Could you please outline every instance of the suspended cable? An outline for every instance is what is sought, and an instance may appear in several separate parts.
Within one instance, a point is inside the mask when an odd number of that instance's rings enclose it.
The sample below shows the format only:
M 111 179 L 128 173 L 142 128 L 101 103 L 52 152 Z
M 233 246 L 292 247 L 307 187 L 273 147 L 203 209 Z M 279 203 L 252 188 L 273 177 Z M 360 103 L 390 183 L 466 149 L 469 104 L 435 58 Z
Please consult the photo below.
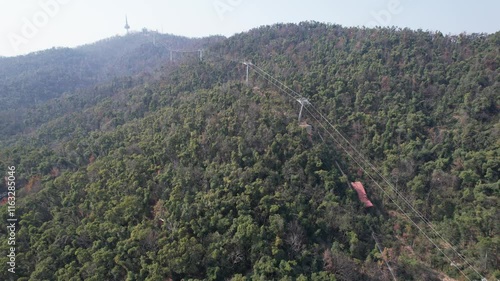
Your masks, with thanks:
M 423 214 L 415 208 L 403 194 L 395 188 L 393 184 L 384 176 L 380 172 L 374 165 L 363 156 L 358 150 L 313 104 L 309 103 L 301 103 L 302 107 L 313 117 L 334 141 L 360 168 L 375 184 L 419 230 L 438 250 L 442 254 L 457 268 L 460 273 L 470 280 L 465 274 L 452 260 L 428 235 L 403 209 L 387 191 L 376 181 L 372 175 L 362 164 L 367 166 L 381 179 L 388 185 L 392 192 L 406 204 L 424 223 L 427 226 L 431 229 L 433 233 L 446 243 L 463 262 L 485 280 L 485 279 L 471 263 L 446 239 L 437 231 L 429 220 L 423 216 Z M 252 63 L 244 62 L 248 67 L 252 67 L 256 73 L 290 97 L 296 100 L 306 100 L 303 96 L 286 85 L 261 68 Z M 319 115 L 322 120 L 335 132 L 346 145 L 341 144 L 341 143 L 313 113 L 313 112 Z M 200 53 L 200 60 L 202 50 L 191 51 L 177 50 L 169 50 L 172 59 L 172 52 L 183 53 Z M 221 56 L 218 56 L 223 60 L 241 63 L 241 60 L 236 60 Z M 361 160 L 359 162 L 348 150 L 346 146 L 353 150 Z
M 375 235 L 375 232 L 371 225 L 370 224 L 370 229 L 372 233 L 372 236 L 375 242 L 375 244 L 380 253 L 382 257 L 381 258 L 384 262 L 388 268 L 394 281 L 397 281 L 397 279 L 394 272 L 388 261 L 383 258 L 383 252 L 380 246 L 380 244 L 378 240 Z M 348 188 L 351 188 L 349 181 L 347 177 L 341 168 L 337 161 L 335 161 L 336 166 L 337 166 L 340 171 L 342 175 L 346 180 L 346 182 L 348 186 Z
M 382 259 L 385 263 L 389 270 L 394 281 L 397 281 L 397 279 L 393 270 L 388 261 L 387 261 L 382 257 Z M 383 252 L 378 241 L 374 232 L 372 228 L 372 236 L 376 244 L 376 246 L 379 251 L 381 255 L 383 255 Z
M 453 261 L 428 235 L 422 228 L 415 223 L 415 222 L 392 197 L 380 185 L 367 170 L 363 167 L 362 162 L 377 174 L 403 202 L 428 226 L 432 231 L 435 234 L 449 246 L 455 253 L 461 259 L 480 276 L 484 278 L 464 256 L 460 254 L 452 244 L 444 238 L 422 214 L 406 199 L 404 195 L 395 188 L 389 180 L 382 175 L 356 148 L 355 146 L 351 144 L 335 126 L 313 105 L 309 104 L 313 111 L 321 117 L 335 132 L 361 159 L 361 163 L 350 153 L 348 151 L 345 146 L 340 143 L 319 119 L 315 117 L 313 113 L 306 106 L 305 108 L 309 113 L 321 126 L 353 161 L 365 172 L 376 185 L 405 215 L 419 230 L 438 250 L 442 254 L 450 261 L 451 265 L 455 266 L 460 273 L 470 280 L 460 268 Z M 296 100 L 304 97 L 287 86 L 262 69 L 253 64 L 252 67 L 257 70 L 256 72 L 272 84 L 278 87 L 278 89 Z
M 311 115 L 334 140 L 349 157 L 353 161 L 359 166 L 362 171 L 368 175 L 368 176 L 383 193 L 389 198 L 391 202 L 397 206 L 397 207 L 413 225 L 415 225 L 420 232 L 425 236 L 438 251 L 446 257 L 451 264 L 454 264 L 452 260 L 426 233 L 404 210 L 396 201 L 391 195 L 386 192 L 366 169 L 359 162 L 334 136 L 331 132 L 327 130 L 323 123 L 306 108 L 306 109 Z M 466 278 L 470 280 L 461 269 L 455 266 L 460 273 Z
M 437 231 L 429 220 L 423 216 L 421 212 L 417 210 L 401 192 L 397 190 L 391 182 L 379 172 L 377 168 L 372 164 L 357 150 L 355 146 L 351 144 L 335 126 L 320 112 L 311 104 L 312 109 L 321 116 L 321 117 L 330 127 L 334 129 L 337 134 L 355 151 L 365 164 L 369 166 L 391 189 L 398 197 L 402 199 L 405 204 L 432 230 L 432 232 L 445 242 L 455 253 L 456 255 L 479 275 L 484 278 L 470 263 L 464 256 L 459 253 L 454 246 Z

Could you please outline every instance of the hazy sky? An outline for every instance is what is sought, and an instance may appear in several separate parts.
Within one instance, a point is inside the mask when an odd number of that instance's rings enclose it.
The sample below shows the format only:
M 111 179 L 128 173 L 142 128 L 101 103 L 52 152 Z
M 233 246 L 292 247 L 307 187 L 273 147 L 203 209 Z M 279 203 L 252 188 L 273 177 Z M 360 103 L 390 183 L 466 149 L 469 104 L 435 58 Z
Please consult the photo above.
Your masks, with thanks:
M 296 22 L 311 20 L 340 24 L 344 26 L 386 26 L 409 27 L 413 29 L 438 30 L 446 34 L 482 32 L 491 33 L 500 31 L 500 0 L 480 0 L 476 1 L 454 0 L 279 0 L 116 0 L 0 0 L 0 56 L 14 56 L 38 50 L 61 46 L 73 47 L 119 34 L 124 35 L 125 15 L 127 15 L 132 30 L 140 30 L 144 27 L 161 32 L 192 37 L 198 37 L 218 34 L 227 36 L 263 25 L 281 22 Z

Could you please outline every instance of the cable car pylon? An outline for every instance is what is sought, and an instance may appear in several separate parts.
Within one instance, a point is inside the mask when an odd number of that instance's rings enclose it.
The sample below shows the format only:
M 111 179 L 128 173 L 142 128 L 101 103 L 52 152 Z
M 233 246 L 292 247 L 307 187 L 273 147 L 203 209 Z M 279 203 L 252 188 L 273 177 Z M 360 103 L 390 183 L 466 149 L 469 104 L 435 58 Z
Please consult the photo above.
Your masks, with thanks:
M 301 107 L 299 112 L 298 121 L 300 125 L 303 109 L 305 105 L 310 105 L 310 103 L 307 99 L 302 97 L 302 98 L 297 99 L 297 100 L 301 105 Z
M 246 65 L 246 80 L 245 80 L 247 85 L 249 85 L 249 67 L 254 64 L 250 63 L 252 62 L 245 61 L 241 63 L 245 65 Z

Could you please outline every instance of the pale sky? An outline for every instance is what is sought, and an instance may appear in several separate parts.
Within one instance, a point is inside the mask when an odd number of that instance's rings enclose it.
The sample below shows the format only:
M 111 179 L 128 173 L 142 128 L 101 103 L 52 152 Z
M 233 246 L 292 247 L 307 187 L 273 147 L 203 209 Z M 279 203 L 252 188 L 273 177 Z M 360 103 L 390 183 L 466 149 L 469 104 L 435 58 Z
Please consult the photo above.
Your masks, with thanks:
M 393 26 L 436 31 L 446 34 L 472 33 L 477 32 L 493 33 L 500 30 L 500 0 L 480 0 L 476 1 L 454 0 L 279 0 L 105 0 L 0 0 L 0 56 L 13 56 L 54 47 L 72 47 L 94 42 L 112 36 L 125 34 L 125 18 L 127 14 L 131 30 L 140 31 L 143 27 L 161 32 L 192 37 L 201 37 L 211 35 L 223 35 L 228 36 L 267 24 L 297 22 L 309 20 L 339 24 L 345 26 Z

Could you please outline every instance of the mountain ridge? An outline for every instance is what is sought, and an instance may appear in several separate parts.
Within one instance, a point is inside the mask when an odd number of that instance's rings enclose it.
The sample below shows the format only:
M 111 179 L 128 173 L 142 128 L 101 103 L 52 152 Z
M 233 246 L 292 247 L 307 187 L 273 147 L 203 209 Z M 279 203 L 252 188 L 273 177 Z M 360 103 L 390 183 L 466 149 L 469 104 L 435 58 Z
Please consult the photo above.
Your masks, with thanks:
M 334 280 L 389 280 L 387 269 L 379 264 L 384 260 L 395 266 L 397 277 L 407 280 L 439 280 L 434 269 L 459 279 L 462 275 L 432 247 L 411 223 L 388 212 L 396 208 L 374 189 L 374 183 L 356 172 L 358 168 L 329 140 L 311 114 L 304 117 L 315 128 L 311 139 L 297 124 L 298 104 L 252 71 L 249 88 L 244 84 L 245 68 L 240 59 L 249 60 L 312 101 L 385 175 L 395 180 L 401 190 L 449 241 L 453 242 L 481 273 L 498 279 L 498 230 L 494 220 L 498 194 L 498 83 L 498 34 L 482 37 L 462 37 L 460 43 L 438 34 L 407 30 L 346 28 L 311 22 L 296 25 L 287 23 L 264 27 L 209 44 L 203 62 L 196 57 L 181 61 L 158 72 L 114 79 L 106 84 L 36 106 L 23 121 L 33 136 L 17 135 L 0 149 L 1 168 L 15 164 L 21 173 L 21 198 L 20 263 L 27 265 L 20 278 L 60 280 L 129 279 L 153 280 L 190 278 L 199 279 Z M 370 198 L 383 212 L 378 216 L 367 215 L 351 190 L 347 189 L 333 161 L 338 160 L 348 174 L 366 182 Z M 376 251 L 369 226 L 374 224 L 385 249 L 382 255 Z M 478 276 L 468 267 L 461 268 L 470 279 Z M 403 250 L 413 243 L 411 256 Z

